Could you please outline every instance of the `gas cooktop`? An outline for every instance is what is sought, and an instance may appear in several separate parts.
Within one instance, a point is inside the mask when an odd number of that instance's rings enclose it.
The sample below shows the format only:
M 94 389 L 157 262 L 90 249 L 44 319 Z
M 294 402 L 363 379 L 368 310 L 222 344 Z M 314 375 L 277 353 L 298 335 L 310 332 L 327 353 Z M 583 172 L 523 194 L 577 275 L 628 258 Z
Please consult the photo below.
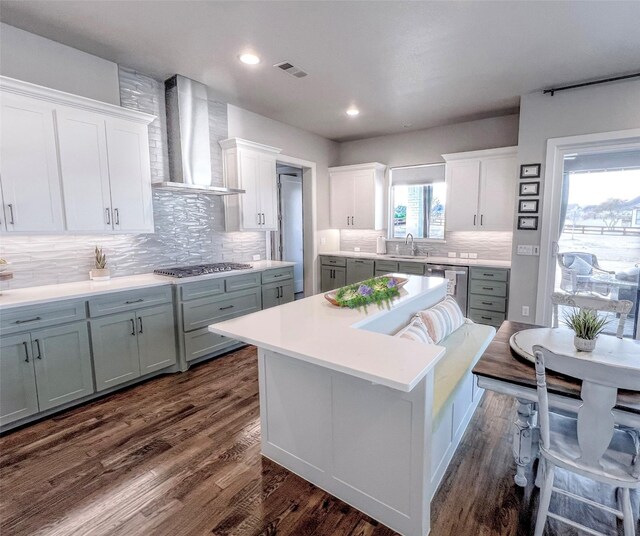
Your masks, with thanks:
M 205 264 L 177 267 L 164 268 L 154 270 L 155 274 L 178 278 L 190 277 L 222 272 L 226 272 L 236 270 L 252 269 L 252 266 L 248 264 L 234 263 L 213 263 L 211 264 Z

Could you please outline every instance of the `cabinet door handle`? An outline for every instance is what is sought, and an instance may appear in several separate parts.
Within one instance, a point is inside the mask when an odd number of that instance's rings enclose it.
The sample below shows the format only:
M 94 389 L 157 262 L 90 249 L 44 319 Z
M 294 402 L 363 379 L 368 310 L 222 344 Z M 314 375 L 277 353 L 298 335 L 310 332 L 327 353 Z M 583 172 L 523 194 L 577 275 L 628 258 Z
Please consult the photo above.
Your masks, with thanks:
M 234 307 L 234 305 L 227 305 L 229 306 L 220 307 L 219 310 L 226 310 L 230 309 Z
M 16 320 L 14 323 L 19 325 L 20 324 L 32 322 L 36 321 L 41 320 L 41 317 L 39 316 L 36 317 L 24 320 Z
M 25 350 L 25 357 L 26 355 L 25 362 L 29 363 L 29 358 L 28 343 L 25 341 L 23 341 L 23 343 Z
M 134 300 L 129 300 L 125 301 L 125 304 L 131 304 L 143 302 L 145 300 L 142 298 Z
M 120 209 L 116 208 L 114 210 L 114 216 L 115 220 L 114 224 L 116 225 L 120 225 L 119 216 L 119 210 Z
M 354 216 L 351 216 L 351 224 L 353 227 L 354 223 Z
M 266 218 L 265 213 L 262 213 L 263 219 L 263 225 L 266 225 Z
M 473 225 L 476 226 L 477 215 L 474 215 Z
M 283 287 L 281 286 L 279 287 L 280 291 L 280 296 L 278 297 L 283 298 L 284 296 Z
M 276 287 L 277 292 L 276 297 L 278 300 L 280 297 L 280 287 Z
M 260 213 L 257 213 L 257 225 L 260 225 L 261 223 Z
M 480 224 L 482 227 L 483 223 L 483 215 L 482 213 L 480 220 Z
M 10 213 L 10 219 L 9 223 L 12 224 L 14 224 L 14 219 L 13 204 L 8 204 L 9 209 Z
M 105 209 L 106 217 L 106 223 L 107 225 L 111 225 L 111 221 L 110 210 L 108 207 Z
M 134 336 L 136 335 L 136 332 L 135 321 L 132 317 L 130 320 L 132 328 L 132 330 L 131 335 Z
M 36 346 L 37 351 L 37 355 L 36 358 L 40 360 L 42 359 L 42 355 L 41 350 L 40 343 L 39 339 L 35 339 L 34 342 Z
M 347 216 L 347 226 L 349 226 L 350 225 L 349 220 L 349 216 Z
M 139 330 L 138 332 L 139 334 L 143 334 L 143 325 L 142 318 L 140 315 L 138 318 L 139 326 Z

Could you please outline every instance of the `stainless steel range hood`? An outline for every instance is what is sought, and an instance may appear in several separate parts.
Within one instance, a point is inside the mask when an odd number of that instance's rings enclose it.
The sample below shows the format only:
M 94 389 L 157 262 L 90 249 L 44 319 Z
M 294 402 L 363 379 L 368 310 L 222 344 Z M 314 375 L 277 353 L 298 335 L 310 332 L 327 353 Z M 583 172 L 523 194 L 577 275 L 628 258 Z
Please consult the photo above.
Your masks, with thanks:
M 214 195 L 230 195 L 246 193 L 244 190 L 221 187 L 212 185 L 211 154 L 207 89 L 205 85 L 179 75 L 175 75 L 165 81 L 165 93 L 167 117 L 169 165 L 172 180 L 168 182 L 153 183 L 154 187 L 168 190 L 196 192 Z

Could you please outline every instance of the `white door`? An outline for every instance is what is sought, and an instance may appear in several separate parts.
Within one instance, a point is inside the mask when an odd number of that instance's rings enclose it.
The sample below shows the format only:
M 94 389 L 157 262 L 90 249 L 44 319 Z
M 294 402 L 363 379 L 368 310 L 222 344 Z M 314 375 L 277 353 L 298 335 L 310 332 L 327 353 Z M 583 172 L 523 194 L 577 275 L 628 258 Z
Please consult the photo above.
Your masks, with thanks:
M 479 195 L 480 160 L 449 162 L 446 165 L 447 199 L 446 214 L 446 231 L 459 231 L 478 230 L 480 224 L 477 212 Z
M 106 231 L 113 229 L 113 218 L 107 157 L 107 148 L 104 116 L 90 112 L 68 109 L 58 109 L 56 112 L 61 170 L 67 227 L 68 231 Z
M 355 229 L 375 229 L 376 225 L 375 218 L 375 184 L 374 171 L 359 171 L 353 173 L 353 205 L 351 227 Z
M 483 159 L 481 163 L 481 170 L 479 216 L 480 229 L 491 231 L 512 231 L 515 206 L 515 193 L 517 185 L 516 157 L 501 158 Z
M 118 231 L 135 232 L 154 232 L 150 168 L 150 163 L 147 125 L 122 120 L 106 119 L 107 149 L 113 213 L 113 221 L 114 229 Z
M 25 232 L 64 231 L 64 223 L 54 124 L 53 107 L 47 103 L 29 98 L 3 94 L 2 99 L 0 137 L 0 171 L 7 230 Z
M 330 195 L 331 227 L 341 229 L 349 229 L 353 227 L 351 218 L 354 218 L 354 182 L 352 173 L 342 172 L 337 172 L 330 175 Z
M 278 201 L 277 186 L 276 163 L 275 155 L 259 154 L 259 211 L 262 215 L 262 230 L 274 231 L 278 229 Z
M 239 197 L 242 207 L 242 230 L 262 230 L 262 217 L 260 213 L 260 183 L 259 179 L 260 173 L 260 155 L 254 151 L 239 150 L 239 167 L 240 187 L 247 192 Z

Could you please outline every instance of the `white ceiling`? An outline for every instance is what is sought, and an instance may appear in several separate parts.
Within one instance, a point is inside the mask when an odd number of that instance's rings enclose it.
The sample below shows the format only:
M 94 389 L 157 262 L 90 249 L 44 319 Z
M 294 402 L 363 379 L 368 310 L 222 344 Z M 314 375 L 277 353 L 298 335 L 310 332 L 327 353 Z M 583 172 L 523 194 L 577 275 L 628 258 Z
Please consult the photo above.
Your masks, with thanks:
M 640 69 L 640 1 L 606 1 L 414 2 L 334 1 L 263 2 L 52 0 L 2 0 L 1 21 L 164 79 L 176 72 L 206 83 L 228 102 L 335 140 L 355 139 L 514 112 L 522 94 L 555 85 L 633 71 Z M 310 73 L 305 79 L 296 79 L 271 66 L 286 59 Z M 264 60 L 255 68 L 238 63 L 238 54 L 253 49 Z M 348 118 L 343 111 L 352 104 L 361 109 L 360 117 Z

